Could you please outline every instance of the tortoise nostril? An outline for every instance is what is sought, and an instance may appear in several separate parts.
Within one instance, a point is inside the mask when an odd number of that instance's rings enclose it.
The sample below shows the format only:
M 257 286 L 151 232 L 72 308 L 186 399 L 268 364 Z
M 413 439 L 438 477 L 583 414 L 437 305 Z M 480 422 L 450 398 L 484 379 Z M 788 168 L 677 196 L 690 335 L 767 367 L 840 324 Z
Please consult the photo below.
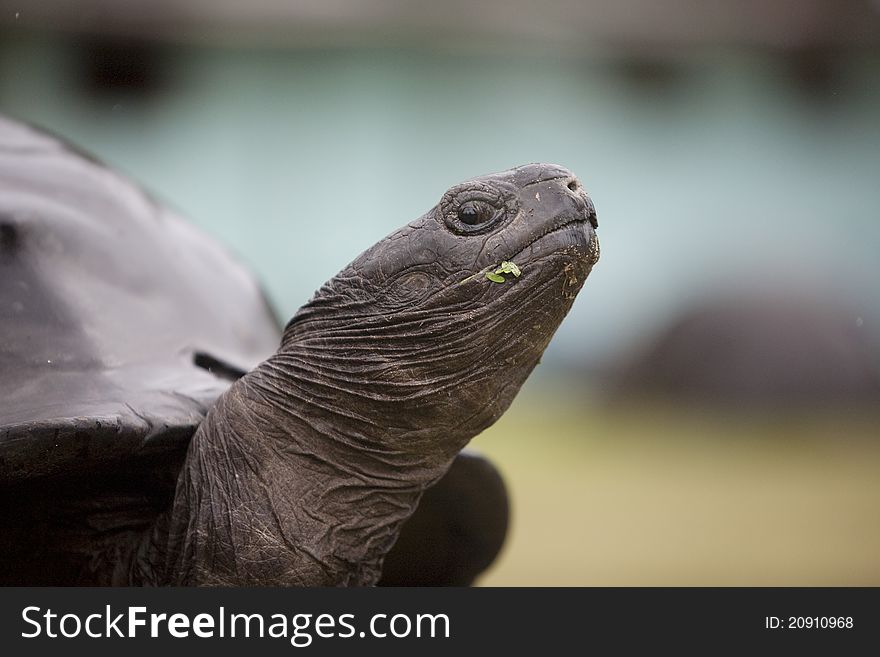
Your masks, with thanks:
M 577 192 L 580 186 L 579 182 L 575 179 L 570 181 L 567 185 L 568 189 L 573 192 Z

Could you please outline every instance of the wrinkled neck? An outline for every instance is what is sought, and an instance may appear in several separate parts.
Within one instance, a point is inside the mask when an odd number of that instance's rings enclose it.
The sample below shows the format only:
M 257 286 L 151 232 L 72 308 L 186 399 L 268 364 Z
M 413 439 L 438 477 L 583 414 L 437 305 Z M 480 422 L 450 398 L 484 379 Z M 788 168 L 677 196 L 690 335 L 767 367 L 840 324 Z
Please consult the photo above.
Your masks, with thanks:
M 446 464 L 477 434 L 499 416 L 507 399 L 497 393 L 500 362 L 517 389 L 526 376 L 517 371 L 516 357 L 505 359 L 494 358 L 502 350 L 521 351 L 514 339 L 500 346 L 474 336 L 483 318 L 456 313 L 410 312 L 387 317 L 374 315 L 366 317 L 331 316 L 299 323 L 286 331 L 282 349 L 261 367 L 260 384 L 265 394 L 281 407 L 295 406 L 299 417 L 317 418 L 320 435 L 332 434 L 359 449 L 376 450 L 408 466 Z M 331 417 L 331 427 L 322 422 Z M 521 364 L 529 359 L 520 357 Z
M 382 442 L 387 430 L 359 411 L 349 394 L 324 383 L 316 385 L 292 371 L 290 356 L 275 356 L 239 381 L 219 400 L 193 438 L 181 476 L 166 531 L 160 530 L 169 584 L 272 585 L 351 585 L 375 583 L 380 574 L 382 558 L 393 545 L 403 522 L 412 514 L 424 489 L 444 474 L 457 450 L 422 453 L 416 449 L 402 450 Z
M 317 354 L 305 349 L 288 348 L 273 356 L 242 381 L 243 392 L 258 411 L 266 432 L 278 444 L 327 463 L 329 467 L 344 471 L 380 487 L 424 489 L 443 474 L 451 461 L 471 436 L 457 438 L 451 427 L 428 425 L 419 414 L 429 405 L 417 386 L 408 387 L 410 395 L 397 389 L 391 396 L 380 386 L 363 379 L 363 373 L 356 369 L 334 369 Z

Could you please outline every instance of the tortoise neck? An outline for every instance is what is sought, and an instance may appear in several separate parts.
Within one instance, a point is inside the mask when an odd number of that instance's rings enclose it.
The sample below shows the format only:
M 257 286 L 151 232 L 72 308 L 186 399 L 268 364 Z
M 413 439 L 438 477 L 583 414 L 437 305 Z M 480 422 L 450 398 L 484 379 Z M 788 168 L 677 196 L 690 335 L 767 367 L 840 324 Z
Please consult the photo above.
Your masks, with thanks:
M 490 422 L 474 422 L 459 398 L 462 394 L 461 377 L 455 377 L 458 386 L 439 383 L 434 372 L 423 372 L 402 353 L 380 354 L 367 343 L 348 344 L 347 350 L 331 340 L 316 344 L 303 340 L 294 340 L 286 344 L 245 379 L 250 393 L 268 406 L 272 415 L 285 417 L 297 439 L 311 441 L 319 454 L 327 454 L 345 461 L 353 457 L 359 466 L 384 479 L 392 469 L 403 473 L 407 479 L 434 479 L 438 468 L 445 469 L 466 444 Z M 412 347 L 411 359 L 417 362 L 420 352 Z
M 412 514 L 424 489 L 444 474 L 454 456 L 437 453 L 422 455 L 382 447 L 376 436 L 365 434 L 363 419 L 346 415 L 344 410 L 318 402 L 320 391 L 311 391 L 300 382 L 292 381 L 270 360 L 237 382 L 220 399 L 195 434 L 178 481 L 174 504 L 164 528 L 157 529 L 166 567 L 166 583 L 181 585 L 365 585 L 377 582 L 383 557 L 396 541 L 402 523 Z

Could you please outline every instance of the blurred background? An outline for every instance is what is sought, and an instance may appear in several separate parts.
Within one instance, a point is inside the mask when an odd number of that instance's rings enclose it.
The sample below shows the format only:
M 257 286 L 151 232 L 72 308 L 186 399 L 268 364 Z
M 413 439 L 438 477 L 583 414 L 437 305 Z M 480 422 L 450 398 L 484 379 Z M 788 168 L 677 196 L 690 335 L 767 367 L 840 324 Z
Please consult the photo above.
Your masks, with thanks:
M 410 2 L 399 0 L 156 0 L 0 0 L 0 111 L 63 135 L 128 174 L 236 252 L 258 274 L 280 314 L 288 317 L 324 282 L 361 251 L 434 205 L 447 187 L 469 177 L 533 161 L 558 162 L 576 171 L 597 206 L 603 256 L 542 362 L 507 415 L 472 444 L 499 463 L 513 495 L 513 527 L 502 558 L 481 582 L 490 585 L 880 585 L 880 3 L 876 0 L 690 0 Z

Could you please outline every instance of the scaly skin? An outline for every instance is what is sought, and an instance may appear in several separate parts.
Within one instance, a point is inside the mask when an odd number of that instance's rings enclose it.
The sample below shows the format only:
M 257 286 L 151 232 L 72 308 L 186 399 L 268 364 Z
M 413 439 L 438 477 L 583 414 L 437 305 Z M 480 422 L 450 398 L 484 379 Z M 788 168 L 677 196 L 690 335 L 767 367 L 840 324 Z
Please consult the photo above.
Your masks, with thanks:
M 220 398 L 192 439 L 178 482 L 174 503 L 139 548 L 131 583 L 186 585 L 371 585 L 380 578 L 382 561 L 425 489 L 442 476 L 460 449 L 502 415 L 539 359 L 598 257 L 594 207 L 570 171 L 553 165 L 529 165 L 465 182 L 446 192 L 437 207 L 373 246 L 322 287 L 288 324 L 279 351 L 237 382 Z M 500 284 L 480 274 L 503 261 L 515 261 L 523 275 Z

